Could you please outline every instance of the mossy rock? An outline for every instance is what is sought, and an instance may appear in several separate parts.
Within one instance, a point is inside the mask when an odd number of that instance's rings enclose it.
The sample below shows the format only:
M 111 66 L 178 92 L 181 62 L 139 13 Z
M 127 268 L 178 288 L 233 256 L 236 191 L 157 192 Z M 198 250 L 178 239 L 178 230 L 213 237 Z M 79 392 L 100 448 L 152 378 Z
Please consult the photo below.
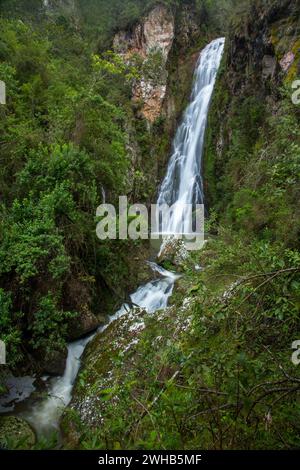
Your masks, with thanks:
M 20 449 L 29 450 L 35 445 L 36 441 L 36 437 L 34 432 L 30 425 L 23 419 L 18 417 L 10 416 L 0 417 L 0 447 L 4 448 L 13 449 Z
M 146 312 L 141 309 L 134 309 L 110 324 L 104 332 L 98 334 L 88 345 L 82 359 L 82 365 L 73 390 L 73 397 L 69 406 L 64 412 L 61 422 L 61 428 L 63 435 L 64 447 L 68 449 L 77 448 L 83 426 L 91 427 L 99 425 L 110 401 L 111 395 L 114 395 L 114 387 L 118 384 L 120 367 L 122 371 L 130 370 L 139 338 L 144 328 L 144 319 Z

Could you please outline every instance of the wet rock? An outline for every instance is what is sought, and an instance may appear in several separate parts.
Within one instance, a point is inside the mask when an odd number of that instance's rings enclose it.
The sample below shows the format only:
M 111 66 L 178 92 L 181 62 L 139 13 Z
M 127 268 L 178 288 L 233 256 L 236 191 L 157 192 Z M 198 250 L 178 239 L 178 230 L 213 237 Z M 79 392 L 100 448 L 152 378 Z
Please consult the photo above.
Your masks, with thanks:
M 102 322 L 101 314 L 98 318 L 93 312 L 91 307 L 93 302 L 93 295 L 91 286 L 86 282 L 82 281 L 80 277 L 75 275 L 70 277 L 65 286 L 64 295 L 64 310 L 78 313 L 75 317 L 68 320 L 67 341 L 70 342 L 74 341 L 96 330 Z M 97 307 L 98 308 L 105 308 L 105 304 Z
M 115 374 L 117 369 L 116 365 L 121 361 L 125 363 L 127 358 L 131 358 L 139 341 L 140 333 L 144 330 L 145 326 L 144 320 L 147 315 L 145 311 L 141 309 L 132 309 L 126 314 L 109 325 L 105 331 L 96 335 L 94 339 L 89 343 L 83 356 L 81 370 L 84 370 L 84 385 L 82 385 L 79 373 L 73 392 L 73 397 L 71 403 L 64 412 L 61 422 L 61 428 L 63 433 L 64 447 L 75 449 L 79 443 L 80 431 L 76 424 L 80 421 L 88 426 L 100 426 L 102 419 L 102 414 L 105 410 L 106 406 L 109 401 L 103 400 L 107 392 L 110 395 L 117 381 Z M 111 398 L 113 402 L 117 397 L 112 396 Z
M 35 378 L 27 376 L 21 377 L 16 377 L 12 375 L 9 375 L 3 379 L 4 393 L 0 395 L 0 413 L 6 413 L 14 410 L 16 404 L 21 402 L 27 399 L 35 390 L 34 381 L 35 383 Z
M 63 446 L 67 449 L 78 449 L 80 445 L 80 438 L 82 434 L 82 429 L 93 431 L 100 428 L 105 422 L 109 422 L 111 410 L 118 406 L 122 397 L 122 390 L 124 382 L 136 368 L 138 362 L 143 361 L 143 348 L 149 342 L 143 342 L 143 336 L 147 330 L 155 333 L 151 337 L 151 347 L 159 351 L 162 343 L 169 341 L 174 341 L 174 335 L 179 335 L 191 327 L 189 308 L 194 299 L 188 299 L 182 308 L 168 307 L 158 311 L 155 315 L 147 313 L 141 309 L 132 309 L 124 316 L 116 320 L 103 332 L 98 334 L 87 347 L 82 362 L 81 371 L 74 387 L 72 401 L 64 412 L 61 423 L 61 427 L 63 434 Z M 166 380 L 170 378 L 174 371 L 170 370 L 167 374 Z M 159 378 L 162 379 L 162 369 Z
M 35 434 L 30 425 L 23 419 L 18 417 L 10 416 L 6 416 L 4 417 L 0 417 L 0 445 L 2 448 L 30 450 L 33 447 L 36 441 Z
M 65 370 L 68 352 L 66 347 L 60 350 L 54 350 L 48 353 L 40 352 L 38 359 L 40 363 L 41 368 L 44 373 L 55 376 L 63 375 Z
M 175 237 L 169 237 L 164 240 L 157 258 L 158 264 L 171 264 L 178 268 L 180 268 L 188 258 L 188 252 L 185 246 L 184 241 Z
M 277 65 L 277 61 L 275 57 L 269 55 L 265 55 L 263 58 L 262 65 L 262 70 L 263 78 L 265 79 L 272 78 L 275 76 Z

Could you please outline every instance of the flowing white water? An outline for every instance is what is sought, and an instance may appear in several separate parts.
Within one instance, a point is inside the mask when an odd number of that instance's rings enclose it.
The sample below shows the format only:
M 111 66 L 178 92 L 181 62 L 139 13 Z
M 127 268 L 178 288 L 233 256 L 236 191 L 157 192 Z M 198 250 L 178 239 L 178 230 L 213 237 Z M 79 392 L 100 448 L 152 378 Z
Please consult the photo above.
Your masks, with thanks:
M 88 343 L 93 339 L 94 335 L 88 337 L 69 344 L 68 349 L 68 354 L 65 371 L 62 377 L 53 378 L 49 385 L 49 394 L 46 399 L 36 404 L 23 415 L 33 427 L 39 436 L 48 436 L 59 427 L 58 423 L 64 408 L 68 405 L 71 399 L 72 389 L 80 367 L 80 359 Z
M 152 262 L 148 262 L 152 269 L 163 277 L 150 282 L 145 285 L 138 288 L 137 291 L 130 296 L 132 305 L 145 309 L 149 313 L 153 313 L 167 306 L 169 298 L 172 294 L 175 281 L 181 276 L 170 272 Z M 123 315 L 127 309 L 128 311 L 129 305 L 124 305 L 117 316 Z
M 160 232 L 164 234 L 187 234 L 192 232 L 191 222 L 186 212 L 187 205 L 204 204 L 203 182 L 201 171 L 204 140 L 209 106 L 224 48 L 225 38 L 213 40 L 201 53 L 196 68 L 194 79 L 194 84 L 190 102 L 184 114 L 182 122 L 177 131 L 173 144 L 173 152 L 169 162 L 167 173 L 161 187 L 158 199 L 158 207 L 167 204 L 170 208 L 174 203 L 176 206 L 170 217 L 161 221 Z
M 201 174 L 201 160 L 209 105 L 224 46 L 224 39 L 222 38 L 214 41 L 205 48 L 200 55 L 196 68 L 191 102 L 186 111 L 182 122 L 176 134 L 173 146 L 174 150 L 170 160 L 166 176 L 162 184 L 158 200 L 159 205 L 166 203 L 170 206 L 175 203 L 180 203 L 173 212 L 168 224 L 160 228 L 163 233 L 176 234 L 189 233 L 190 227 L 186 227 L 186 217 L 180 208 L 180 204 L 195 204 L 203 202 L 203 186 Z M 88 343 L 94 338 L 95 333 L 87 338 L 75 342 L 69 345 L 66 369 L 63 377 L 52 379 L 48 398 L 33 407 L 25 416 L 39 434 L 45 435 L 58 428 L 59 419 L 65 406 L 70 403 L 73 386 L 79 370 L 81 357 Z M 131 304 L 124 304 L 110 319 L 110 323 L 121 317 L 131 308 L 135 306 L 143 308 L 151 314 L 167 306 L 169 298 L 172 293 L 175 281 L 179 276 L 169 272 L 154 263 L 150 263 L 152 269 L 162 277 L 154 280 L 138 288 L 136 292 L 131 295 Z M 98 332 L 104 331 L 108 325 L 98 329 Z
M 68 354 L 65 372 L 62 377 L 53 378 L 50 384 L 48 397 L 39 403 L 34 405 L 29 411 L 24 413 L 24 416 L 27 420 L 34 428 L 40 436 L 47 436 L 59 428 L 59 420 L 64 409 L 71 401 L 73 386 L 77 376 L 80 366 L 80 359 L 87 345 L 94 337 L 97 333 L 94 333 L 88 337 L 69 344 L 68 349 Z M 161 275 L 163 277 L 152 281 L 143 286 L 139 287 L 137 291 L 130 296 L 131 304 L 124 304 L 114 315 L 110 317 L 108 324 L 98 329 L 98 333 L 103 332 L 109 324 L 127 313 L 130 308 L 135 307 L 144 308 L 147 312 L 152 313 L 167 306 L 168 300 L 172 293 L 175 281 L 179 276 L 175 274 L 171 273 L 154 263 L 149 263 L 153 271 Z

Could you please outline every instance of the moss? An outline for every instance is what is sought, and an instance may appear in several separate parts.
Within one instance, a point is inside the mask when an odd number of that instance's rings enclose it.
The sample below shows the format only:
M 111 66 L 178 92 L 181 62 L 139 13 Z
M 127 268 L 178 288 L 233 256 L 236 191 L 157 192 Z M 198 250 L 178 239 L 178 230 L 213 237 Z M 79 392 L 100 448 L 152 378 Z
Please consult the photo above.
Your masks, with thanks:
M 225 83 L 226 63 L 228 58 L 227 45 L 222 59 L 220 68 L 217 76 L 216 83 L 208 118 L 208 122 L 205 140 L 205 143 L 203 159 L 203 171 L 205 176 L 204 180 L 207 205 L 211 207 L 215 204 L 218 192 L 217 186 L 218 182 L 218 171 L 220 154 L 223 152 L 224 140 L 222 124 L 229 100 L 229 94 Z
M 289 69 L 285 80 L 287 82 L 285 83 L 290 83 L 294 81 L 299 75 L 300 55 L 300 39 L 295 42 L 295 43 L 292 48 L 292 51 L 295 57 L 293 63 Z
M 280 61 L 285 54 L 290 49 L 294 39 L 295 32 L 297 28 L 297 25 L 293 17 L 289 17 L 280 20 L 270 25 L 270 36 L 271 42 L 274 48 L 277 59 Z
M 36 438 L 34 432 L 28 423 L 24 420 L 20 418 L 12 416 L 7 416 L 3 417 L 0 417 L 0 447 L 12 449 L 23 449 L 25 450 L 32 449 L 36 441 Z
M 92 426 L 71 416 L 71 431 L 76 424 L 76 448 L 123 449 L 197 448 L 201 447 L 229 449 L 282 449 L 281 435 L 291 448 L 299 446 L 299 438 L 295 430 L 298 422 L 299 406 L 293 396 L 281 398 L 280 406 L 272 406 L 272 419 L 277 423 L 265 432 L 265 410 L 280 394 L 273 396 L 274 390 L 262 403 L 258 402 L 261 386 L 282 379 L 277 360 L 289 371 L 293 367 L 286 353 L 286 346 L 297 332 L 297 319 L 292 320 L 295 311 L 289 311 L 294 302 L 285 308 L 285 314 L 293 321 L 289 325 L 280 319 L 283 338 L 275 336 L 279 326 L 278 320 L 270 314 L 270 308 L 277 309 L 269 295 L 285 291 L 290 279 L 272 278 L 272 283 L 264 285 L 264 297 L 257 299 L 256 293 L 262 281 L 256 275 L 270 270 L 269 262 L 290 263 L 290 253 L 282 253 L 280 247 L 260 245 L 260 250 L 255 243 L 246 247 L 243 239 L 229 231 L 209 243 L 203 251 L 192 254 L 193 258 L 187 265 L 184 277 L 180 281 L 171 307 L 154 315 L 141 315 L 144 324 L 131 348 L 125 348 L 136 336 L 132 336 L 132 324 L 123 318 L 103 335 L 94 341 L 85 359 L 83 372 L 87 372 L 81 391 L 84 397 L 97 394 L 98 400 L 86 402 L 90 417 L 96 418 Z M 206 264 L 205 270 L 199 273 L 189 269 L 195 262 Z M 241 412 L 236 415 L 237 384 L 241 384 L 240 394 Z M 115 336 L 109 351 L 109 338 L 117 334 L 119 343 L 117 349 Z M 218 425 L 214 413 L 216 408 L 223 418 Z M 214 441 L 215 435 L 222 436 L 222 445 Z M 246 272 L 249 282 L 236 283 L 237 279 L 243 281 Z M 207 432 L 213 420 L 214 426 L 211 432 Z M 259 314 L 253 314 L 256 309 L 259 301 Z M 224 437 L 224 424 L 229 431 Z M 246 420 L 250 409 L 252 419 Z M 276 361 L 272 360 L 271 353 L 276 355 Z M 293 294 L 297 300 L 296 286 Z M 77 408 L 83 413 L 82 405 Z M 206 393 L 212 392 L 208 399 Z

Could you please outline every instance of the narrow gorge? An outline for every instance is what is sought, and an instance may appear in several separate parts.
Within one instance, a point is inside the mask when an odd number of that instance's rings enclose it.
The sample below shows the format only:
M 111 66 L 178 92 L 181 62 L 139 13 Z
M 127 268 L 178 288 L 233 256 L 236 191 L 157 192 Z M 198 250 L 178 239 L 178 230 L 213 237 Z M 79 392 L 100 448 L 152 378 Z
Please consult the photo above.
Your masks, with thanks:
M 0 4 L 0 80 L 5 84 L 6 98 L 0 106 L 0 198 L 0 354 L 0 414 L 0 447 L 5 449 L 118 450 L 144 449 L 179 450 L 289 450 L 299 448 L 299 375 L 296 346 L 300 331 L 300 222 L 300 109 L 298 104 L 300 68 L 300 2 L 288 0 L 185 0 L 175 1 L 110 0 L 3 0 Z M 132 240 L 121 236 L 121 216 L 116 216 L 116 239 L 98 237 L 99 203 L 117 208 L 121 195 L 130 203 L 150 210 L 156 202 L 159 240 L 150 240 L 141 235 Z M 188 250 L 186 241 L 193 232 L 197 210 L 204 205 L 204 242 L 196 250 Z M 172 207 L 166 220 L 159 211 Z

